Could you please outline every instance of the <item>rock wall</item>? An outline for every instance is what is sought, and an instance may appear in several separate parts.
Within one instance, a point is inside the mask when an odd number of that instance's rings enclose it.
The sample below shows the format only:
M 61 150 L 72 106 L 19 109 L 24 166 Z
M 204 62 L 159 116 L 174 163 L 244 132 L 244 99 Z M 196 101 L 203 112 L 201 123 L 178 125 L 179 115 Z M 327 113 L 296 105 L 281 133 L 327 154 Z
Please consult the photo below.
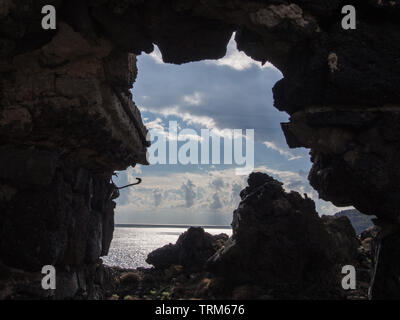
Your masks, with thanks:
M 59 21 L 57 31 L 48 41 L 23 50 L 17 54 L 3 56 L 0 65 L 0 102 L 0 260 L 4 267 L 38 274 L 44 265 L 54 265 L 57 271 L 57 289 L 50 293 L 40 289 L 40 281 L 36 283 L 38 290 L 32 293 L 19 283 L 4 282 L 3 292 L 8 292 L 3 298 L 26 296 L 66 298 L 78 296 L 97 297 L 94 287 L 95 270 L 102 270 L 99 256 L 107 255 L 114 229 L 114 186 L 110 181 L 113 172 L 138 163 L 146 164 L 147 132 L 141 121 L 140 113 L 134 104 L 129 91 L 137 75 L 135 55 L 122 51 L 102 36 L 90 37 L 77 33 L 67 22 Z M 13 16 L 20 13 L 21 8 L 12 3 L 8 18 L 1 22 L 11 28 Z M 15 26 L 24 27 L 23 23 L 15 21 Z
M 400 5 L 397 1 L 379 0 L 350 0 L 357 10 L 357 30 L 342 30 L 341 25 L 343 2 L 338 0 L 294 0 L 290 2 L 275 0 L 188 1 L 138 0 L 79 0 L 19 1 L 3 0 L 0 6 L 0 147 L 0 197 L 2 210 L 0 219 L 1 259 L 14 267 L 26 261 L 35 266 L 50 260 L 66 267 L 63 257 L 68 250 L 60 243 L 83 247 L 88 231 L 74 238 L 75 219 L 80 219 L 84 229 L 102 219 L 93 217 L 94 210 L 109 222 L 112 210 L 95 209 L 92 202 L 95 197 L 112 207 L 109 197 L 109 179 L 113 171 L 138 163 L 145 163 L 146 131 L 129 92 L 136 75 L 135 54 L 153 51 L 153 42 L 159 46 L 165 62 L 179 63 L 224 57 L 230 36 L 235 30 L 238 48 L 256 60 L 262 62 L 270 61 L 283 72 L 284 77 L 274 88 L 275 106 L 291 115 L 290 122 L 282 125 L 289 147 L 311 147 L 311 159 L 314 164 L 308 179 L 321 197 L 339 206 L 353 205 L 362 212 L 377 216 L 384 226 L 398 225 L 400 190 L 397 182 L 399 178 L 398 152 L 400 135 L 398 125 L 400 94 L 399 30 Z M 47 31 L 41 28 L 41 6 L 51 4 L 57 8 L 57 30 Z M 23 234 L 26 229 L 36 251 L 14 250 L 12 244 Z M 75 187 L 80 172 L 87 172 L 87 178 L 80 188 Z M 400 285 L 396 292 L 391 287 L 389 295 L 400 297 Z M 93 181 L 98 181 L 104 188 L 92 188 Z M 389 228 L 382 236 L 399 231 Z M 48 253 L 43 253 L 47 247 L 54 248 Z M 43 230 L 37 236 L 32 230 Z M 108 247 L 106 238 L 102 247 Z

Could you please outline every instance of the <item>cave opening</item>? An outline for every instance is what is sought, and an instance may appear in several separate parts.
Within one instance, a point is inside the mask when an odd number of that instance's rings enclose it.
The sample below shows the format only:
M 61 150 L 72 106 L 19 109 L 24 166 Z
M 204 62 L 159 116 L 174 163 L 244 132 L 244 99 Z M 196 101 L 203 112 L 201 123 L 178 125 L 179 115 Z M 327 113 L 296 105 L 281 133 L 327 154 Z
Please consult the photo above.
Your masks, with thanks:
M 119 186 L 135 183 L 137 176 L 143 180 L 141 184 L 122 191 L 116 201 L 115 218 L 116 228 L 108 257 L 102 258 L 109 264 L 133 268 L 149 266 L 145 261 L 149 252 L 169 243 L 175 243 L 179 235 L 190 226 L 203 226 L 210 234 L 223 233 L 231 234 L 232 214 L 240 202 L 240 191 L 246 187 L 248 174 L 252 172 L 265 172 L 283 182 L 286 189 L 305 193 L 316 202 L 319 214 L 331 215 L 339 211 L 337 207 L 318 198 L 317 192 L 310 186 L 307 177 L 311 164 L 307 149 L 289 149 L 280 126 L 280 122 L 288 122 L 288 115 L 273 106 L 272 88 L 283 76 L 280 70 L 269 62 L 261 64 L 237 49 L 234 32 L 228 44 L 226 55 L 219 60 L 207 60 L 177 65 L 163 62 L 162 54 L 156 45 L 152 54 L 143 54 L 137 57 L 138 74 L 132 90 L 133 98 L 140 111 L 145 125 L 149 130 L 152 143 L 150 153 L 160 158 L 160 152 L 165 153 L 164 163 L 156 162 L 149 165 L 138 165 L 116 173 L 113 182 Z M 245 175 L 240 175 L 235 171 L 236 163 L 225 162 L 224 147 L 234 139 L 226 133 L 235 130 L 254 129 L 254 161 L 252 170 Z M 170 162 L 172 135 L 170 126 L 175 123 L 177 128 L 177 147 L 198 142 L 200 146 L 196 151 L 197 163 Z M 214 162 L 207 158 L 206 164 L 201 162 L 204 138 L 201 133 L 208 129 L 216 129 L 216 136 L 221 139 L 218 151 L 209 146 L 210 154 L 220 151 L 219 162 Z M 166 147 L 162 151 L 159 147 L 152 149 L 159 139 L 165 139 Z M 228 152 L 233 153 L 232 144 Z M 153 235 L 148 236 L 145 228 Z M 243 144 L 241 151 L 247 151 Z
M 311 149 L 313 166 L 309 175 L 310 182 L 322 198 L 340 206 L 352 205 L 368 215 L 376 214 L 379 235 L 377 239 L 375 255 L 374 296 L 399 297 L 399 286 L 386 280 L 398 277 L 397 245 L 398 240 L 399 158 L 398 102 L 399 64 L 394 64 L 398 59 L 398 7 L 393 1 L 359 2 L 358 30 L 343 30 L 339 21 L 341 1 L 334 1 L 325 7 L 314 1 L 297 1 L 291 4 L 281 1 L 176 2 L 156 1 L 124 1 L 124 5 L 108 0 L 97 3 L 90 1 L 53 1 L 58 13 L 57 30 L 47 34 L 41 28 L 40 3 L 29 1 L 21 8 L 6 0 L 0 10 L 2 30 L 0 57 L 1 142 L 0 165 L 0 265 L 7 271 L 1 294 L 7 298 L 33 296 L 47 298 L 108 297 L 100 289 L 110 271 L 99 262 L 99 257 L 107 255 L 114 230 L 114 187 L 110 182 L 113 172 L 146 162 L 145 126 L 130 90 L 136 77 L 136 56 L 153 50 L 153 42 L 159 46 L 165 62 L 178 64 L 222 57 L 233 31 L 239 48 L 257 61 L 265 63 L 264 73 L 274 69 L 266 62 L 270 60 L 286 75 L 274 87 L 275 108 L 291 115 L 282 126 L 286 141 L 291 148 L 303 147 Z M 264 270 L 277 271 L 283 282 L 301 285 L 306 281 L 308 289 L 315 288 L 313 274 L 325 280 L 339 276 L 337 267 L 346 260 L 356 262 L 359 244 L 349 228 L 337 225 L 343 220 L 319 219 L 311 201 L 297 193 L 285 193 L 277 181 L 265 175 L 254 175 L 245 195 L 260 196 L 256 206 L 246 204 L 236 212 L 237 221 L 246 209 L 265 219 L 264 212 L 278 212 L 284 236 L 271 237 L 260 246 L 244 226 L 240 231 L 243 240 L 229 247 L 236 259 L 229 261 L 229 255 L 219 259 L 219 273 L 252 284 L 264 281 L 266 287 L 277 289 L 276 297 L 282 297 L 279 283 Z M 213 89 L 220 89 L 234 78 L 235 68 L 242 68 L 242 80 L 258 67 L 251 63 L 250 69 L 226 60 L 212 64 L 208 60 L 187 65 L 193 68 L 201 64 L 225 70 L 225 77 L 215 78 L 210 70 L 187 91 L 161 98 L 164 106 L 146 102 L 156 98 L 160 88 L 173 92 L 173 84 L 181 78 L 182 86 L 191 84 L 190 79 L 177 75 L 169 82 L 159 69 L 147 81 L 160 82 L 153 92 L 141 94 L 133 89 L 135 101 L 139 103 L 147 126 L 162 130 L 172 118 L 185 130 L 190 126 L 230 127 L 237 117 L 252 128 L 257 121 L 269 123 L 260 110 L 253 110 L 253 119 L 248 118 L 260 85 L 249 85 L 253 79 L 236 83 L 223 98 L 235 96 L 237 101 L 224 102 L 220 96 L 201 105 Z M 208 210 L 220 210 L 224 203 L 223 192 L 231 204 L 233 190 L 241 187 L 228 183 L 209 168 L 201 192 L 198 181 L 189 176 L 201 173 L 175 170 L 173 178 L 160 170 L 147 173 L 145 167 L 137 166 L 113 180 L 120 186 L 137 176 L 145 178 L 139 188 L 122 191 L 117 210 L 117 220 L 124 216 L 121 210 L 151 205 L 150 211 L 160 210 L 169 200 L 176 202 L 173 214 L 180 210 L 198 213 L 197 201 L 200 193 Z M 287 179 L 294 172 L 283 165 L 303 160 L 292 150 L 285 149 L 273 139 L 262 139 L 259 151 L 274 153 L 277 167 L 267 167 L 271 175 L 279 171 Z M 62 289 L 54 292 L 37 291 L 41 284 L 34 281 L 29 292 L 13 280 L 39 274 L 43 265 L 55 265 Z M 248 223 L 263 234 L 276 231 L 256 219 Z M 244 89 L 249 92 L 244 103 L 237 96 Z M 286 261 L 278 266 L 289 269 L 275 270 L 272 261 Z M 179 174 L 182 178 L 174 189 L 173 184 Z M 200 82 L 212 86 L 201 91 Z M 305 179 L 306 170 L 295 172 Z M 269 260 L 262 259 L 271 252 L 275 253 Z M 171 200 L 164 195 L 172 189 Z M 263 82 L 263 92 L 271 93 Z M 205 224 L 199 220 L 186 223 Z M 302 178 L 291 186 L 301 185 Z M 172 222 L 167 213 L 165 223 Z M 149 58 L 157 63 L 156 54 Z M 286 244 L 285 250 L 279 250 L 282 243 Z M 305 249 L 307 254 L 295 256 Z M 227 275 L 223 267 L 232 269 Z M 26 47 L 25 39 L 32 39 Z

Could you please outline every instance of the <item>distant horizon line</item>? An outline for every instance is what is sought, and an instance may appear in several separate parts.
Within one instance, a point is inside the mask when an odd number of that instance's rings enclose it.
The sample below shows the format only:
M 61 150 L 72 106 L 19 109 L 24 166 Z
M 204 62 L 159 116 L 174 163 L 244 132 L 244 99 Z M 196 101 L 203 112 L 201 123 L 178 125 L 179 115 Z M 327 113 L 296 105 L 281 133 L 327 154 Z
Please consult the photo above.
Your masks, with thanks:
M 197 227 L 208 228 L 212 228 L 219 229 L 217 228 L 226 229 L 231 229 L 233 228 L 229 225 L 207 225 L 187 224 L 148 224 L 142 223 L 144 224 L 138 223 L 134 223 L 136 224 L 130 223 L 115 223 L 115 227 L 152 227 L 156 228 L 158 227 L 183 228 Z

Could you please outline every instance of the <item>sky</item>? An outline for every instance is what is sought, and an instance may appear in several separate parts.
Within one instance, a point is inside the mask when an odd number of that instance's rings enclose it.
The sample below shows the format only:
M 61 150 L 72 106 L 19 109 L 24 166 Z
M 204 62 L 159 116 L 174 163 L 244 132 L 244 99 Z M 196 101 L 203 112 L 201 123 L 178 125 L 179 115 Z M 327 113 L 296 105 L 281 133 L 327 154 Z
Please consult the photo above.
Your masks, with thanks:
M 213 61 L 208 60 L 180 65 L 167 64 L 163 63 L 161 54 L 157 47 L 153 53 L 138 56 L 138 77 L 132 90 L 134 100 L 141 112 L 143 121 L 149 130 L 165 136 L 167 141 L 170 121 L 176 121 L 179 131 L 186 129 L 194 130 L 193 134 L 182 134 L 179 147 L 187 142 L 200 143 L 200 129 L 213 129 L 223 137 L 226 129 L 254 129 L 254 143 L 255 171 L 265 172 L 284 183 L 284 189 L 306 193 L 315 200 L 319 214 L 333 214 L 341 210 L 330 203 L 318 199 L 318 195 L 309 184 L 307 176 L 310 169 L 309 150 L 302 148 L 289 150 L 279 123 L 288 121 L 288 115 L 274 108 L 272 90 L 275 83 L 282 78 L 281 72 L 270 63 L 262 65 L 237 50 L 235 41 L 232 36 L 225 58 Z M 137 176 L 144 181 L 138 186 L 121 190 L 121 196 L 117 200 L 115 223 L 174 224 L 205 225 L 227 225 L 231 224 L 233 211 L 240 202 L 239 192 L 247 185 L 247 176 L 236 175 L 237 165 L 233 164 L 156 164 L 148 166 L 138 165 L 118 174 L 113 180 L 119 187 L 134 181 Z M 158 140 L 152 135 L 153 145 Z

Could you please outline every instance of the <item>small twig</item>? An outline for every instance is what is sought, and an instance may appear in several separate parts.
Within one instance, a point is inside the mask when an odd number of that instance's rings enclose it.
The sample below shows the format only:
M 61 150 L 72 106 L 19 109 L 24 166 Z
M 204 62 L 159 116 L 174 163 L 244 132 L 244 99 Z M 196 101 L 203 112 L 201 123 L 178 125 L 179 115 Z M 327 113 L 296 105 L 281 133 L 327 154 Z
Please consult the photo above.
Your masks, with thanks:
M 111 180 L 114 187 L 114 188 L 110 194 L 109 199 L 107 200 L 112 200 L 118 198 L 119 196 L 119 190 L 130 187 L 136 185 L 140 184 L 142 181 L 142 179 L 140 178 L 136 178 L 137 180 L 137 182 L 121 187 L 116 186 L 112 179 Z
M 116 189 L 120 190 L 125 188 L 140 184 L 142 181 L 142 179 L 141 178 L 137 178 L 136 177 L 137 181 L 138 182 L 134 183 L 121 187 L 116 187 Z

